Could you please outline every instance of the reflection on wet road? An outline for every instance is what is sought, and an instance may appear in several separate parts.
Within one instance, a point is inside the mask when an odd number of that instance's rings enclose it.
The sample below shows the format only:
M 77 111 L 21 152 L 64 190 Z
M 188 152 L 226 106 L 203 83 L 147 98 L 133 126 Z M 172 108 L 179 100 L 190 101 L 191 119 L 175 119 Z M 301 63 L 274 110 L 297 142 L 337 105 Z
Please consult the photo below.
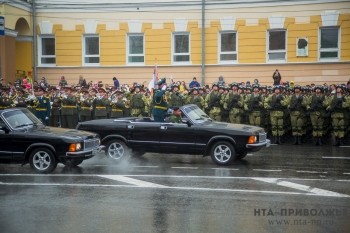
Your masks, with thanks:
M 229 167 L 218 167 L 211 162 L 210 158 L 199 156 L 147 154 L 138 158 L 130 158 L 117 164 L 113 163 L 102 155 L 86 161 L 78 167 L 71 168 L 59 165 L 53 174 L 34 174 L 28 165 L 0 164 L 0 220 L 1 232 L 347 232 L 350 227 L 349 219 L 350 213 L 350 148 L 344 148 L 282 145 L 271 147 L 248 156 L 243 161 L 236 161 Z

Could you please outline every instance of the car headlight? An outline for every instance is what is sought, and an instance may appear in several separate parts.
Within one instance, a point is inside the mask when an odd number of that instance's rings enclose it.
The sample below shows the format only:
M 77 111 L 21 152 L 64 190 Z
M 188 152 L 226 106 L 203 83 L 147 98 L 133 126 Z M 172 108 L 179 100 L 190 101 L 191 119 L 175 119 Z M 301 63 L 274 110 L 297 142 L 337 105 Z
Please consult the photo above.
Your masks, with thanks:
M 69 150 L 68 148 L 69 152 L 75 152 L 81 150 L 81 143 L 74 143 L 69 145 Z
M 248 144 L 252 144 L 256 143 L 257 139 L 257 137 L 255 136 L 250 136 L 248 139 Z

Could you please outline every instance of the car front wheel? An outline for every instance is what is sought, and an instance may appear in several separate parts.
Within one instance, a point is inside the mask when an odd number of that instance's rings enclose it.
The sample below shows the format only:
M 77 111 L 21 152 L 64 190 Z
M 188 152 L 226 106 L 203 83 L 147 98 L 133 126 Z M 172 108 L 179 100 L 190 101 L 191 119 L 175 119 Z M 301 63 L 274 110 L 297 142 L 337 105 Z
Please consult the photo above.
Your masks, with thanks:
M 229 165 L 236 157 L 236 153 L 234 148 L 231 143 L 225 141 L 221 141 L 216 143 L 212 146 L 210 154 L 212 159 L 216 164 L 221 165 Z
M 56 159 L 52 151 L 48 149 L 44 148 L 39 148 L 34 150 L 31 154 L 29 158 L 29 162 L 32 169 L 39 173 L 49 173 L 53 171 L 56 168 L 57 164 Z
M 108 142 L 106 146 L 106 150 L 105 152 L 107 156 L 115 161 L 119 161 L 125 158 L 129 153 L 129 149 L 125 143 L 123 141 L 119 140 L 112 140 Z

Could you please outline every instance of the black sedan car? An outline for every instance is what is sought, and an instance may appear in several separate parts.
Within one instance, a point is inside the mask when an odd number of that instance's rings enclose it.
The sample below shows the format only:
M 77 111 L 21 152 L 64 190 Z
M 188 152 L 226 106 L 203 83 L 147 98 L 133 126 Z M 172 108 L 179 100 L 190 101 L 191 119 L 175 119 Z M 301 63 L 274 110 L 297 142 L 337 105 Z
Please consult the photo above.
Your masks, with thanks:
M 120 160 L 130 153 L 141 155 L 146 152 L 153 152 L 165 154 L 169 153 L 174 154 L 201 154 L 205 156 L 210 156 L 215 163 L 219 165 L 228 165 L 236 158 L 240 159 L 246 156 L 248 152 L 254 152 L 270 145 L 270 141 L 266 138 L 266 134 L 262 128 L 248 125 L 238 124 L 233 124 L 213 121 L 211 118 L 195 105 L 186 105 L 181 107 L 182 115 L 182 123 L 158 122 L 154 122 L 150 117 L 138 118 L 133 117 L 125 118 L 96 120 L 81 122 L 77 125 L 77 129 L 94 132 L 99 134 L 101 139 L 101 143 L 106 146 L 106 155 L 116 160 Z
M 26 108 L 16 108 L 12 109 L 0 110 L 0 163 L 11 163 L 15 162 L 24 164 L 29 163 L 34 170 L 39 173 L 48 173 L 52 171 L 56 168 L 58 162 L 72 166 L 76 166 L 80 164 L 86 159 L 93 157 L 96 153 L 104 149 L 104 146 L 100 145 L 100 139 L 96 133 L 87 132 L 73 129 L 69 129 L 50 127 L 46 126 Z

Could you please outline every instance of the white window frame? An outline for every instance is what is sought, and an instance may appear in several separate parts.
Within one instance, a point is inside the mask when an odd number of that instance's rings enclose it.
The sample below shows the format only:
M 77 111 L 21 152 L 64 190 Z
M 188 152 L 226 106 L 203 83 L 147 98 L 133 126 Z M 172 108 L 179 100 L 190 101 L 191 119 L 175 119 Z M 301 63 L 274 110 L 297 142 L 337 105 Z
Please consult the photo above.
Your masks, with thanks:
M 144 65 L 145 63 L 145 37 L 143 33 L 131 33 L 127 35 L 127 55 L 126 60 L 128 65 Z M 130 37 L 132 37 L 133 36 L 142 36 L 143 38 L 143 50 L 142 54 L 130 54 L 129 44 L 130 42 Z M 143 57 L 143 62 L 131 62 L 129 61 L 129 57 Z
M 56 40 L 55 35 L 39 35 L 38 38 L 38 65 L 44 67 L 52 67 L 56 66 Z M 42 39 L 46 39 L 47 38 L 53 38 L 55 41 L 55 54 L 53 55 L 42 55 L 42 48 L 43 44 L 42 43 Z M 55 58 L 55 63 L 42 63 L 42 58 Z
M 341 56 L 340 51 L 341 53 L 341 47 L 340 49 L 341 43 L 341 28 L 337 26 L 329 26 L 325 27 L 321 27 L 319 28 L 318 45 L 319 50 L 318 53 L 318 60 L 324 62 L 330 62 L 339 61 Z M 321 48 L 321 30 L 328 28 L 337 28 L 338 30 L 338 43 L 337 48 Z M 333 58 L 321 58 L 321 52 L 337 52 L 338 54 L 338 56 Z
M 279 29 L 273 29 L 267 30 L 266 39 L 266 62 L 269 63 L 286 63 L 287 61 L 287 53 L 288 49 L 287 46 L 287 42 L 288 38 L 287 31 L 286 29 L 281 28 Z M 284 31 L 285 33 L 285 49 L 275 50 L 270 50 L 269 47 L 270 43 L 269 45 L 270 32 L 274 32 L 277 31 Z M 279 53 L 284 53 L 284 59 L 274 60 L 270 60 L 270 54 L 276 54 Z
M 100 64 L 101 59 L 100 54 L 100 48 L 101 50 L 100 42 L 100 38 L 99 34 L 85 34 L 83 35 L 82 52 L 82 58 L 83 66 L 99 66 Z M 85 38 L 89 38 L 87 37 L 98 37 L 99 41 L 99 53 L 96 55 L 86 55 L 85 52 L 85 46 L 86 46 L 85 42 Z M 86 63 L 85 60 L 86 57 L 99 57 L 99 63 Z
M 171 55 L 171 60 L 173 65 L 186 65 L 191 64 L 191 37 L 189 32 L 175 32 L 172 34 L 172 38 Z M 188 47 L 188 53 L 176 53 L 174 52 L 175 48 L 175 36 L 177 36 L 178 35 L 187 35 L 188 37 L 189 42 Z M 174 60 L 174 56 L 182 56 L 184 55 L 189 56 L 189 61 L 176 61 Z
M 237 64 L 238 62 L 238 35 L 237 31 L 229 30 L 231 31 L 220 31 L 218 35 L 219 39 L 218 40 L 218 60 L 220 64 Z M 221 42 L 222 36 L 222 34 L 232 34 L 230 33 L 234 33 L 236 38 L 236 46 L 235 44 L 236 51 L 230 52 L 222 52 Z M 234 60 L 221 60 L 221 55 L 225 55 L 226 54 L 231 54 L 236 55 L 236 59 Z

